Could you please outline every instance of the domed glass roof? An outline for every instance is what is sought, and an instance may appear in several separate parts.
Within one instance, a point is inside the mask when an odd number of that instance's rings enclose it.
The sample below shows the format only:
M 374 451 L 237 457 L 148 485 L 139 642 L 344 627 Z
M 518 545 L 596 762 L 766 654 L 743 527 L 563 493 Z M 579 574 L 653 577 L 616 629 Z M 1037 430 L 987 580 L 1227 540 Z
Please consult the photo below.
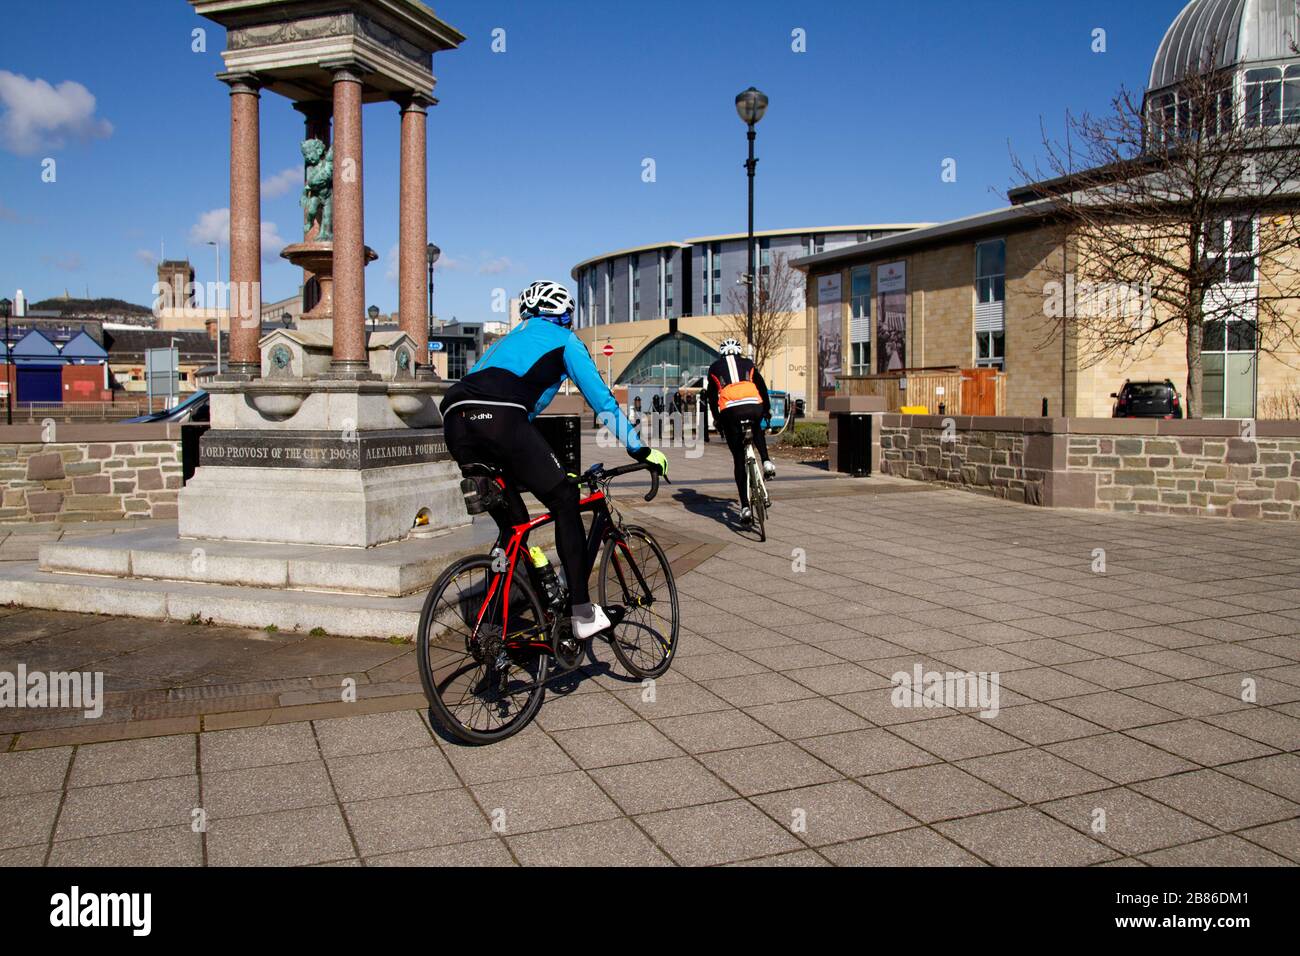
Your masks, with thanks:
M 1208 67 L 1214 70 L 1237 68 L 1249 63 L 1295 58 L 1293 44 L 1300 43 L 1300 0 L 1192 0 L 1177 17 L 1162 41 L 1153 63 L 1148 90 L 1154 91 L 1176 84 L 1187 75 L 1196 73 Z

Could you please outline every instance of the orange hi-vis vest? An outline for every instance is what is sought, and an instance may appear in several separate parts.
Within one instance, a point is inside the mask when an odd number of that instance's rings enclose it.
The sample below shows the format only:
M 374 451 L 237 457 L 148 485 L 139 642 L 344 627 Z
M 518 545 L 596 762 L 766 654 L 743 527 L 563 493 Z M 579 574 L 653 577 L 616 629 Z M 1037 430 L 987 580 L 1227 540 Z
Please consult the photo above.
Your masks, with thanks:
M 758 388 L 753 382 L 754 370 L 752 366 L 744 378 L 741 378 L 733 356 L 727 356 L 725 360 L 731 381 L 724 384 L 718 376 L 712 376 L 718 387 L 718 409 L 721 413 L 729 408 L 750 405 L 762 405 L 762 400 Z

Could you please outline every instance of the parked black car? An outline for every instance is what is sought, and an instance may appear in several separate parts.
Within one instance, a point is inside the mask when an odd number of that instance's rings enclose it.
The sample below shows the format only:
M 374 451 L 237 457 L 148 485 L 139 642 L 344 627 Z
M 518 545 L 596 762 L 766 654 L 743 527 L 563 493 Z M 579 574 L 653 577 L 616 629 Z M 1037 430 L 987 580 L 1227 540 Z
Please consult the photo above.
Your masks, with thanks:
M 1162 381 L 1126 381 L 1120 392 L 1110 394 L 1116 400 L 1113 411 L 1113 418 L 1148 418 L 1181 419 L 1183 415 L 1180 397 L 1176 388 L 1170 379 Z

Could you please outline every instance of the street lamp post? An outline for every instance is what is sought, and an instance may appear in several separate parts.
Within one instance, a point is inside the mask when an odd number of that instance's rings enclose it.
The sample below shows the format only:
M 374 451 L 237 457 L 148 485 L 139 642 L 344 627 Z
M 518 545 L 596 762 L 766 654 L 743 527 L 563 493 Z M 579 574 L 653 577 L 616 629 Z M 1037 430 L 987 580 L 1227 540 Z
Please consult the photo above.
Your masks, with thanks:
M 431 334 L 432 328 L 434 285 L 434 266 L 440 256 L 441 250 L 435 243 L 428 243 L 426 251 L 428 274 L 428 325 Z
M 372 331 L 377 325 L 377 321 L 380 311 L 378 307 L 372 304 L 367 311 L 368 316 L 370 320 Z
M 12 310 L 12 301 L 3 297 L 0 301 L 0 312 L 3 316 L 5 324 L 5 361 L 6 383 L 6 418 L 7 424 L 12 425 L 12 393 L 16 377 L 14 376 L 12 368 L 12 356 L 10 344 L 10 327 L 9 323 Z
M 768 97 L 752 86 L 735 97 L 736 112 L 747 126 L 748 158 L 745 165 L 748 179 L 748 228 L 747 232 L 748 262 L 748 271 L 745 279 L 747 287 L 747 336 L 751 357 L 754 349 L 754 289 L 757 271 L 754 244 L 754 182 L 757 160 L 754 155 L 756 134 L 755 126 L 764 116 L 768 103 Z

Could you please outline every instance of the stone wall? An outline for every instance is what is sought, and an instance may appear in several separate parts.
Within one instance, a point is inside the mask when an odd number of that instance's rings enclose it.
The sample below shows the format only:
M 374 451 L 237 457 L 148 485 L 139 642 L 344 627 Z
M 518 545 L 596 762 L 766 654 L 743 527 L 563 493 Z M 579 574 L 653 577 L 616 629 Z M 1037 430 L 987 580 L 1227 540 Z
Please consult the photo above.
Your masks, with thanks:
M 1271 422 L 1245 423 L 1234 420 L 1179 421 L 1108 419 L 1035 419 L 883 415 L 880 420 L 881 472 L 913 479 L 936 482 L 1035 505 L 1085 508 L 1123 512 L 1292 520 L 1300 519 L 1300 422 Z
M 182 483 L 180 426 L 164 424 L 112 425 L 80 425 L 58 423 L 50 436 L 39 426 L 0 426 L 0 522 L 35 522 L 116 520 L 126 518 L 177 518 L 177 495 Z

